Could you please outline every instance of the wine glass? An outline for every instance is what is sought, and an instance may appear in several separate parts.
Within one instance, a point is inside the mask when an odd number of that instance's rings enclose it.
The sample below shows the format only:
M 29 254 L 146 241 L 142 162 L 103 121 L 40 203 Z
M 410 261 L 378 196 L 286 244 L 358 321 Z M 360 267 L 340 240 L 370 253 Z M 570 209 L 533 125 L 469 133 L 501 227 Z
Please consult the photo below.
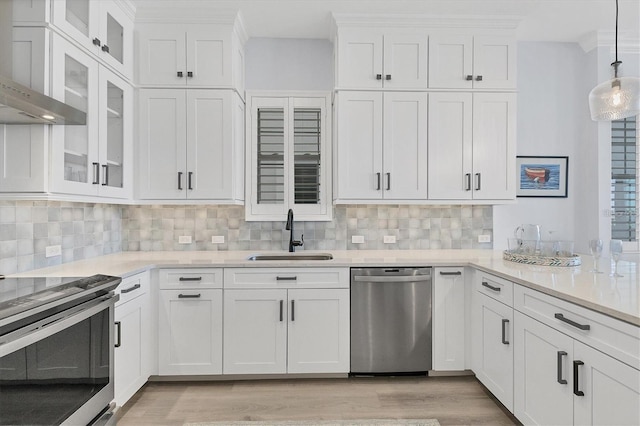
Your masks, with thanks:
M 598 260 L 602 254 L 603 246 L 603 241 L 599 239 L 591 239 L 589 243 L 590 252 L 593 257 L 594 261 L 594 267 L 590 272 L 597 273 L 601 273 L 603 272 L 598 270 Z
M 622 240 L 610 240 L 610 253 L 612 258 L 614 262 L 614 270 L 611 276 L 616 277 L 622 277 L 622 275 L 618 274 L 618 262 L 623 251 L 623 247 Z

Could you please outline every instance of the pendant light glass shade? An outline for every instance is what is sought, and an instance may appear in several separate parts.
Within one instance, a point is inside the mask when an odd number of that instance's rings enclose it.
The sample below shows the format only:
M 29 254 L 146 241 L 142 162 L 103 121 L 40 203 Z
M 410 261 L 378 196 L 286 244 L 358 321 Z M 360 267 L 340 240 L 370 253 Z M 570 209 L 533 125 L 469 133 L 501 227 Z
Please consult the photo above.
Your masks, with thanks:
M 615 19 L 615 60 L 611 65 L 614 70 L 614 78 L 598 85 L 589 93 L 589 103 L 591 118 L 595 121 L 609 121 L 622 119 L 640 114 L 640 78 L 636 77 L 618 77 L 618 67 L 623 63 L 618 58 L 618 0 L 616 0 Z
M 589 104 L 592 120 L 597 121 L 607 121 L 618 120 L 640 114 L 640 79 L 635 77 L 618 77 L 611 80 L 601 83 L 592 90 L 589 95 Z

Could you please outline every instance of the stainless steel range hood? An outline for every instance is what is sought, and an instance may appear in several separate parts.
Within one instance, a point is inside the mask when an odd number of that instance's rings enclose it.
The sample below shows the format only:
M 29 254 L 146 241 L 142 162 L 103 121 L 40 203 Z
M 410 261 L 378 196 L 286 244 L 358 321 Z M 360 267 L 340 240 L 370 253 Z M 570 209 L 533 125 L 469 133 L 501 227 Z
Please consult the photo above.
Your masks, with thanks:
M 70 124 L 81 125 L 86 124 L 86 113 L 50 97 L 15 82 L 10 79 L 0 75 L 0 124 Z
M 12 1 L 0 0 L 0 124 L 70 124 L 81 125 L 86 124 L 86 113 L 73 107 L 16 82 L 11 79 L 13 68 L 12 62 L 13 56 L 13 37 L 12 32 L 13 24 L 12 20 L 13 12 Z

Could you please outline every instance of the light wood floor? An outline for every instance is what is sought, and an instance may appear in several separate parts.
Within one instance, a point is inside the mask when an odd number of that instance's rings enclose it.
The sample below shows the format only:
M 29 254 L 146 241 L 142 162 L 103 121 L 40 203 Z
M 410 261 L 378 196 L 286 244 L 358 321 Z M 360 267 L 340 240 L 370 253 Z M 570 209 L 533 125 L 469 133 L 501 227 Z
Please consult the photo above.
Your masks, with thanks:
M 473 376 L 457 377 L 432 377 L 266 380 L 223 382 L 149 382 L 118 412 L 118 426 L 137 425 L 181 425 L 185 422 L 269 420 L 325 420 L 348 419 L 403 418 L 437 418 L 442 425 L 510 425 L 519 424 Z

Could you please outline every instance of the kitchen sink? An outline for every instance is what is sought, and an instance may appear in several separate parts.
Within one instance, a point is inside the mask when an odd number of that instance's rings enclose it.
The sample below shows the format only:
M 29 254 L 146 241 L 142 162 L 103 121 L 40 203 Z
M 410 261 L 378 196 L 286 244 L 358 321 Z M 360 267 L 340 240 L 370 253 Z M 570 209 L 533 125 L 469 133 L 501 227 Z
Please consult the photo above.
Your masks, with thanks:
M 333 259 L 333 255 L 328 253 L 299 254 L 291 253 L 285 254 L 257 254 L 249 256 L 246 260 L 257 261 L 295 261 L 304 260 L 308 261 L 317 260 L 329 260 Z

